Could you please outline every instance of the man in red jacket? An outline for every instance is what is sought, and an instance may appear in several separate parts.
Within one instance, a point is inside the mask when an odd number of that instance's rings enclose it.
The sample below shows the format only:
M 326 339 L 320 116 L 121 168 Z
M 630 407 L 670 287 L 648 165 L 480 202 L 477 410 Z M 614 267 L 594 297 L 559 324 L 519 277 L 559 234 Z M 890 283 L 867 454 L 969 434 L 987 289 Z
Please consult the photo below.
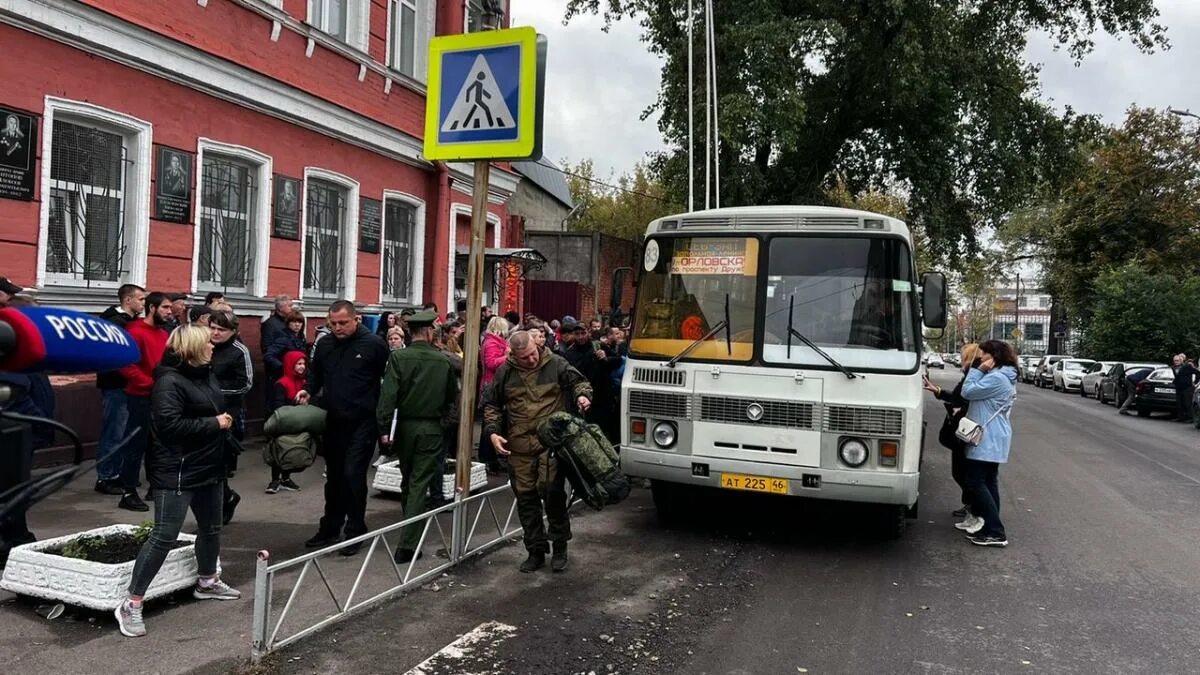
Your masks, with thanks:
M 139 349 L 140 357 L 137 362 L 119 370 L 125 381 L 125 391 L 128 401 L 128 418 L 124 435 L 125 443 L 122 449 L 122 466 L 120 478 L 124 493 L 117 506 L 127 510 L 142 512 L 148 511 L 149 507 L 138 495 L 139 478 L 145 453 L 150 440 L 150 394 L 155 382 L 154 373 L 163 356 L 169 334 L 165 327 L 172 317 L 172 303 L 168 296 L 160 292 L 153 292 L 147 296 L 145 304 L 146 315 L 144 319 L 129 322 L 125 329 Z

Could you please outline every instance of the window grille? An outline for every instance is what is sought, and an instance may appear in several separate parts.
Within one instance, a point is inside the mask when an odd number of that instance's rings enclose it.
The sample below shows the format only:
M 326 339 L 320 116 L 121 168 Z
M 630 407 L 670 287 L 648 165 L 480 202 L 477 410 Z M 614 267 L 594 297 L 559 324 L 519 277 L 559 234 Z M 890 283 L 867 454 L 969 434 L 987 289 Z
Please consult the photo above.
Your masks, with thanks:
M 317 179 L 309 179 L 307 188 L 305 245 L 306 249 L 305 270 L 305 288 L 323 296 L 335 296 L 340 294 L 343 284 L 343 251 L 342 247 L 347 213 L 347 191 L 338 185 Z
M 205 155 L 203 164 L 200 217 L 200 251 L 198 265 L 198 279 L 203 284 L 229 290 L 246 290 L 251 286 L 254 254 L 254 233 L 259 225 L 256 221 L 257 190 L 256 179 L 257 167 L 248 163 L 217 155 Z
M 410 300 L 412 282 L 412 245 L 416 215 L 416 207 L 396 199 L 386 199 L 385 204 L 383 254 L 383 295 L 394 300 Z
M 55 119 L 52 127 L 49 221 L 46 269 L 48 274 L 75 281 L 119 282 L 126 272 L 125 203 L 126 172 L 132 162 L 127 157 L 123 136 L 99 129 Z

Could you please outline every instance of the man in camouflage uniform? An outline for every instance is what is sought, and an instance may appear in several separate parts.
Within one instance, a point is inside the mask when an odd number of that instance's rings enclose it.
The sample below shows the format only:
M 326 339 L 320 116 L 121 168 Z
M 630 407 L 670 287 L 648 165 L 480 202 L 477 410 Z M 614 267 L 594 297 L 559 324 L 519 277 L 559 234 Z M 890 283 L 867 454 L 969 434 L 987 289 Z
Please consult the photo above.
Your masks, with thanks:
M 391 352 L 386 366 L 377 413 L 382 446 L 394 443 L 402 476 L 401 497 L 406 518 L 425 512 L 429 481 L 443 479 L 438 473 L 438 457 L 443 437 L 443 421 L 447 418 L 458 392 L 456 375 L 450 361 L 432 344 L 434 323 L 438 317 L 432 312 L 420 312 L 409 317 L 408 324 L 412 332 L 412 344 L 408 348 Z M 404 528 L 394 556 L 396 563 L 407 563 L 421 556 L 417 548 L 424 525 L 419 523 Z M 394 411 L 397 419 L 395 438 L 389 437 Z
M 494 379 L 484 393 L 484 434 L 491 442 L 499 455 L 507 457 L 510 464 L 510 481 L 516 497 L 518 513 L 524 532 L 524 543 L 529 555 L 520 566 L 520 572 L 531 573 L 544 565 L 549 541 L 553 543 L 551 569 L 559 573 L 567 567 L 567 542 L 571 536 L 563 474 L 557 471 L 556 462 L 541 444 L 537 434 L 537 424 L 553 413 L 567 410 L 567 394 L 581 413 L 589 409 L 593 393 L 589 382 L 562 357 L 538 346 L 527 331 L 518 331 L 509 338 L 510 355 L 497 371 Z M 549 522 L 548 537 L 543 522 L 543 502 Z

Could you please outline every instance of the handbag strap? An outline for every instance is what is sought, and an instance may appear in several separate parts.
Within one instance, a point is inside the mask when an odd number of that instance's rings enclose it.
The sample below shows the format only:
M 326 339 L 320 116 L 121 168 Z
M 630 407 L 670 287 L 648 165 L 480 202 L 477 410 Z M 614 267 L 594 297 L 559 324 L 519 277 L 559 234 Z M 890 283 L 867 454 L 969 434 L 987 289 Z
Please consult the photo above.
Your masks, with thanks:
M 1012 395 L 1006 403 L 995 411 L 984 423 L 979 426 L 985 427 L 993 421 L 998 416 L 1002 413 L 1010 411 L 1015 402 L 1016 394 L 1015 387 Z

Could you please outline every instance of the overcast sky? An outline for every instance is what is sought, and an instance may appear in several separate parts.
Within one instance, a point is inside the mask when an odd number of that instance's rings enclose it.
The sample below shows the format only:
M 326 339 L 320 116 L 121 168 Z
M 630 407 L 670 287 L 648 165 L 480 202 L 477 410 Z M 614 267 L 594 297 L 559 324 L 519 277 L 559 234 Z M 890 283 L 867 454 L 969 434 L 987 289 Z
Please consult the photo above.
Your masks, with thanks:
M 546 111 L 545 154 L 550 160 L 593 158 L 598 174 L 626 171 L 649 152 L 664 149 L 656 118 L 640 121 L 640 113 L 657 99 L 661 63 L 640 40 L 641 28 L 629 19 L 616 23 L 608 33 L 602 32 L 603 18 L 590 16 L 577 17 L 565 28 L 561 22 L 567 0 L 519 0 L 514 3 L 513 25 L 533 25 L 549 38 Z M 1041 76 L 1043 98 L 1060 107 L 1070 104 L 1076 111 L 1100 114 L 1108 123 L 1119 123 L 1130 104 L 1157 108 L 1178 107 L 1200 113 L 1200 14 L 1200 0 L 1156 0 L 1173 47 L 1168 51 L 1144 55 L 1127 41 L 1097 35 L 1095 49 L 1078 68 L 1065 52 L 1056 52 L 1049 41 L 1036 36 L 1030 43 L 1029 58 L 1044 65 Z

